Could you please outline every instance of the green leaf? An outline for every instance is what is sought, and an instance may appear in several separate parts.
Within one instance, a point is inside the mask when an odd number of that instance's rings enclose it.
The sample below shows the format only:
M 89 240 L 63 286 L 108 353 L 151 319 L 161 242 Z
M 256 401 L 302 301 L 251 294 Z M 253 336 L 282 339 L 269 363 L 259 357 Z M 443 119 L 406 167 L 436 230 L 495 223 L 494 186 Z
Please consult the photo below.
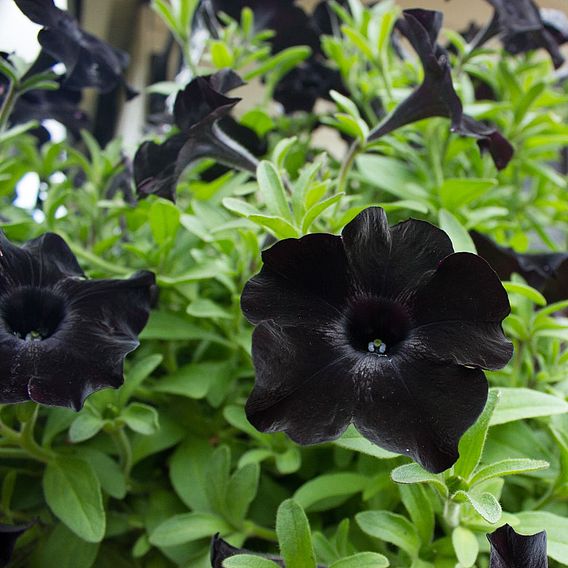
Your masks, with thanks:
M 224 514 L 226 509 L 226 497 L 227 499 L 230 472 L 231 454 L 230 450 L 227 446 L 223 445 L 217 448 L 213 453 L 210 458 L 206 468 L 206 478 L 208 482 L 205 487 L 208 500 L 213 510 L 220 514 Z
M 163 360 L 163 356 L 160 354 L 152 354 L 138 361 L 130 368 L 126 374 L 124 384 L 118 392 L 119 402 L 120 406 L 124 406 L 144 380 L 150 376 Z
M 57 568 L 89 568 L 95 563 L 99 548 L 99 543 L 91 543 L 81 539 L 67 528 L 64 524 L 57 524 L 49 536 L 45 545 L 41 550 L 41 566 L 48 568 L 51 566 L 57 566 Z
M 367 534 L 373 537 L 390 543 L 403 550 L 412 558 L 416 558 L 421 545 L 419 534 L 413 524 L 406 518 L 398 514 L 385 511 L 364 511 L 356 515 L 356 520 L 361 529 Z
M 300 505 L 292 499 L 287 499 L 279 507 L 277 512 L 276 527 L 281 553 L 287 568 L 316 568 L 315 556 L 311 540 L 311 533 L 307 517 Z
M 204 362 L 202 363 L 191 363 L 180 368 L 174 373 L 159 379 L 154 386 L 154 390 L 160 392 L 183 396 L 194 399 L 202 399 L 206 397 L 212 385 L 224 379 L 231 371 L 231 367 L 225 362 Z
M 397 483 L 405 484 L 426 483 L 431 484 L 437 488 L 441 493 L 443 495 L 448 496 L 448 490 L 441 475 L 431 473 L 422 468 L 419 464 L 413 463 L 400 466 L 391 471 L 391 479 Z
M 211 57 L 213 64 L 217 69 L 221 69 L 227 67 L 231 67 L 234 62 L 234 57 L 230 49 L 223 41 L 219 40 L 212 40 L 210 46 L 210 51 Z
M 499 399 L 495 411 L 491 420 L 491 426 L 529 418 L 533 418 L 561 414 L 568 412 L 568 403 L 564 400 L 555 396 L 530 389 L 522 388 L 499 388 Z
M 539 511 L 528 511 L 514 514 L 519 519 L 519 524 L 514 527 L 517 532 L 524 535 L 531 535 L 546 530 L 547 536 L 548 556 L 553 559 L 562 564 L 567 566 L 568 556 L 568 519 L 564 516 L 557 515 L 551 512 Z
M 157 526 L 150 536 L 150 543 L 156 546 L 174 546 L 189 543 L 204 538 L 210 537 L 217 533 L 226 534 L 232 530 L 231 526 L 222 518 L 214 514 L 193 512 L 189 513 L 176 515 L 168 519 Z
M 286 220 L 292 221 L 291 213 L 283 183 L 274 165 L 270 162 L 263 160 L 259 164 L 257 168 L 257 178 L 261 195 L 265 202 L 269 212 Z
M 458 219 L 448 211 L 444 209 L 440 209 L 439 214 L 439 224 L 441 229 L 449 235 L 455 252 L 465 252 L 476 253 L 476 248 L 468 232 Z
M 126 423 L 129 428 L 138 433 L 144 435 L 153 435 L 159 428 L 159 417 L 156 409 L 148 405 L 140 403 L 132 403 L 121 413 L 120 417 Z
M 256 496 L 258 488 L 260 469 L 259 465 L 255 463 L 251 463 L 237 470 L 231 477 L 228 484 L 227 494 L 229 498 L 227 500 L 227 508 L 231 520 L 235 522 L 237 526 L 245 519 L 250 505 Z
M 162 311 L 152 311 L 147 325 L 140 335 L 141 339 L 177 340 L 183 341 L 194 340 L 203 341 L 207 340 L 216 343 L 227 343 L 224 339 L 212 333 L 206 331 L 194 324 L 185 317 L 175 314 Z
M 281 217 L 262 215 L 251 215 L 248 219 L 264 227 L 273 233 L 278 239 L 295 238 L 299 238 L 299 232 L 292 224 Z
M 388 559 L 381 554 L 373 552 L 363 552 L 339 560 L 331 564 L 329 568 L 386 568 L 390 565 Z
M 440 199 L 443 207 L 452 211 L 473 201 L 482 196 L 489 190 L 493 188 L 497 185 L 497 180 L 493 179 L 479 179 L 471 178 L 467 179 L 461 178 L 450 178 L 445 180 L 439 190 Z
M 311 48 L 304 46 L 295 46 L 286 49 L 271 57 L 260 65 L 255 69 L 249 72 L 244 75 L 244 80 L 248 82 L 254 78 L 265 74 L 270 71 L 278 69 L 281 77 L 284 74 L 290 69 L 294 68 L 311 54 Z
M 339 193 L 331 197 L 312 206 L 306 213 L 302 221 L 302 232 L 305 233 L 308 231 L 311 226 L 324 211 L 333 205 L 341 200 L 345 194 L 343 193 Z
M 466 528 L 459 526 L 452 531 L 452 542 L 454 550 L 460 564 L 464 568 L 470 568 L 475 564 L 479 551 L 479 545 L 475 534 Z
M 421 540 L 423 544 L 427 545 L 431 543 L 434 532 L 435 522 L 435 517 L 431 502 L 426 493 L 425 487 L 421 484 L 400 484 L 399 489 L 402 501 L 407 511 L 419 534 Z
M 199 298 L 189 304 L 186 310 L 188 314 L 198 318 L 213 319 L 232 319 L 233 316 L 225 309 L 209 299 Z
M 303 484 L 295 493 L 293 497 L 295 501 L 307 511 L 319 511 L 326 510 L 325 501 L 334 498 L 340 497 L 347 498 L 364 490 L 369 483 L 369 478 L 360 474 L 346 472 L 344 473 L 334 473 L 325 475 L 321 475 Z
M 482 455 L 491 419 L 493 415 L 498 399 L 498 391 L 492 390 L 488 393 L 488 398 L 484 410 L 475 423 L 466 432 L 461 438 L 458 446 L 459 458 L 454 467 L 454 475 L 468 479 L 478 465 Z
M 504 287 L 508 293 L 513 293 L 518 294 L 528 299 L 532 302 L 538 305 L 542 306 L 546 306 L 547 302 L 544 296 L 539 292 L 533 288 L 527 285 L 521 283 L 511 282 L 503 282 Z
M 269 559 L 248 554 L 240 554 L 242 555 L 233 556 L 224 560 L 222 565 L 225 568 L 279 568 L 279 565 Z
M 154 240 L 160 245 L 165 243 L 174 238 L 180 225 L 181 212 L 174 204 L 169 201 L 162 199 L 157 199 L 151 206 L 148 213 L 150 227 Z
M 546 461 L 540 460 L 520 459 L 507 459 L 491 464 L 479 469 L 471 479 L 470 482 L 471 485 L 479 484 L 493 478 L 520 474 L 532 471 L 537 471 L 549 468 L 550 464 Z
M 85 541 L 93 543 L 100 542 L 104 537 L 106 522 L 102 499 L 100 483 L 91 465 L 80 459 L 64 456 L 58 456 L 57 459 L 47 465 L 43 479 L 43 486 L 46 502 L 55 515 L 61 520 L 76 534 Z
M 460 490 L 455 493 L 454 497 L 459 500 L 461 499 L 469 501 L 472 506 L 481 517 L 489 523 L 494 524 L 500 520 L 502 514 L 502 510 L 500 505 L 496 498 L 492 494 L 485 492 L 478 495 L 471 492 L 467 492 Z
M 88 440 L 93 437 L 102 429 L 104 422 L 101 418 L 95 415 L 86 407 L 77 417 L 73 422 L 69 430 L 69 438 L 71 442 L 76 443 Z
M 381 459 L 391 459 L 399 456 L 398 455 L 383 449 L 361 436 L 354 426 L 349 426 L 343 435 L 338 439 L 333 442 L 337 446 L 357 452 L 372 456 Z

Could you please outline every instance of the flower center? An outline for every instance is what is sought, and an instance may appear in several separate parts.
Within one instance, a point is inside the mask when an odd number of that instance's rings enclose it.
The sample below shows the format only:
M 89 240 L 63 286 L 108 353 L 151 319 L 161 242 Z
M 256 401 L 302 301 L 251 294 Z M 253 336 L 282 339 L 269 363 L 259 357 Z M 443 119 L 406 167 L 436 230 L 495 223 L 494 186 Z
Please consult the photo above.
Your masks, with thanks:
M 371 297 L 364 297 L 356 300 L 350 304 L 347 320 L 346 329 L 349 342 L 356 350 L 386 357 L 393 350 L 395 346 L 407 337 L 410 326 L 410 317 L 402 306 L 394 302 Z
M 22 340 L 31 342 L 45 340 L 54 334 L 64 319 L 66 311 L 63 299 L 50 290 L 31 287 L 23 287 L 18 289 L 13 293 L 3 298 L 0 303 L 0 316 L 8 332 Z

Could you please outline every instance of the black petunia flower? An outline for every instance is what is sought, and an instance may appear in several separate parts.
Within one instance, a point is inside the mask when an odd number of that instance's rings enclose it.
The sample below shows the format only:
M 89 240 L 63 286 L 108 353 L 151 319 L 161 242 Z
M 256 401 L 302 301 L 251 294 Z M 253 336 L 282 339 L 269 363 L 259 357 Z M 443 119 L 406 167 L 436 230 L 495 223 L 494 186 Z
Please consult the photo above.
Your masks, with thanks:
M 17 539 L 33 525 L 34 522 L 23 525 L 10 525 L 0 524 L 0 567 L 8 566 L 13 554 Z
M 568 253 L 518 253 L 511 248 L 500 246 L 488 237 L 476 231 L 472 231 L 471 235 L 479 255 L 489 263 L 502 280 L 509 280 L 514 272 L 521 275 L 530 286 L 542 292 L 548 302 L 552 303 L 568 299 Z
M 42 404 L 80 409 L 86 397 L 99 389 L 110 387 L 118 388 L 123 382 L 123 364 L 125 356 L 138 346 L 138 335 L 146 325 L 155 288 L 155 276 L 150 272 L 140 272 L 126 280 L 87 280 L 76 259 L 63 239 L 50 232 L 17 247 L 0 234 L 0 403 L 16 403 L 31 399 Z
M 347 96 L 347 91 L 339 71 L 331 68 L 312 56 L 306 61 L 301 63 L 283 77 L 276 86 L 274 93 L 274 99 L 282 105 L 286 114 L 298 111 L 311 112 L 317 100 L 321 99 L 332 100 L 328 92 L 335 90 Z
M 502 39 L 504 48 L 512 54 L 517 54 L 543 48 L 547 50 L 556 68 L 560 67 L 565 60 L 558 47 L 568 41 L 568 21 L 565 14 L 557 10 L 540 10 L 533 0 L 487 0 L 493 7 L 495 11 L 492 20 L 474 42 L 474 46 L 478 47 L 496 35 L 500 35 Z
M 502 169 L 506 167 L 514 153 L 512 146 L 495 128 L 486 125 L 463 113 L 463 106 L 453 86 L 448 52 L 436 42 L 444 19 L 442 12 L 416 9 L 403 11 L 403 18 L 397 22 L 396 27 L 410 42 L 420 58 L 424 71 L 424 79 L 421 85 L 396 107 L 392 113 L 370 133 L 369 141 L 375 140 L 405 125 L 432 117 L 446 117 L 451 119 L 451 130 L 463 136 L 476 138 L 481 149 L 489 151 L 497 168 Z
M 430 471 L 439 472 L 451 466 L 458 457 L 457 445 L 461 436 L 475 421 L 485 405 L 488 387 L 482 369 L 501 369 L 512 356 L 512 347 L 502 333 L 501 322 L 510 311 L 507 295 L 491 267 L 477 255 L 454 252 L 447 234 L 424 221 L 410 220 L 389 228 L 384 210 L 374 207 L 364 210 L 344 228 L 341 236 L 317 234 L 281 241 L 263 253 L 264 267 L 246 285 L 242 295 L 242 310 L 249 321 L 257 326 L 253 335 L 253 360 L 256 371 L 256 384 L 246 404 L 247 418 L 260 432 L 284 431 L 299 444 L 311 444 L 335 440 L 352 421 L 361 434 L 383 448 L 410 456 Z
M 223 132 L 219 126 L 219 121 L 228 115 L 240 99 L 227 97 L 224 93 L 243 84 L 239 76 L 231 70 L 223 70 L 213 75 L 194 78 L 177 96 L 174 105 L 174 122 L 181 132 L 171 137 L 163 143 L 146 142 L 141 145 L 134 158 L 134 175 L 138 193 L 142 197 L 154 194 L 174 201 L 176 184 L 183 171 L 190 165 L 203 158 L 213 158 L 224 165 L 253 172 L 256 170 L 257 160 L 244 148 Z
M 65 87 L 74 90 L 80 90 L 87 87 L 95 87 L 105 94 L 120 85 L 125 85 L 129 98 L 136 94 L 126 86 L 122 75 L 130 60 L 127 53 L 114 47 L 84 31 L 70 14 L 56 7 L 53 0 L 14 0 L 20 10 L 34 23 L 43 26 L 38 35 L 38 40 L 43 49 L 56 60 L 64 64 L 66 68 Z
M 491 547 L 490 562 L 490 568 L 548 568 L 547 549 L 547 538 L 545 530 L 532 536 L 523 536 L 518 534 L 508 525 L 504 525 L 491 534 L 487 535 Z

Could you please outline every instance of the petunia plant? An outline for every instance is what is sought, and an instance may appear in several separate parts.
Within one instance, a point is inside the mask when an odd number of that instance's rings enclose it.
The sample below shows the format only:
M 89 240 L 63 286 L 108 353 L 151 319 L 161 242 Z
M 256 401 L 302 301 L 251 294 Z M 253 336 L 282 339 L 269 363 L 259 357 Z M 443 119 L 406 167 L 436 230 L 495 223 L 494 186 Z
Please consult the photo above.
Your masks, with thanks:
M 495 568 L 568 566 L 568 245 L 566 164 L 568 88 L 560 58 L 567 35 L 562 15 L 540 11 L 532 0 L 490 1 L 492 18 L 461 32 L 447 27 L 442 13 L 391 1 L 324 0 L 311 7 L 297 0 L 152 0 L 150 6 L 168 38 L 151 68 L 156 84 L 137 82 L 149 71 L 129 68 L 127 55 L 90 31 L 72 2 L 67 12 L 50 0 L 13 0 L 25 16 L 39 25 L 40 55 L 28 63 L 11 51 L 0 55 L 0 564 L 12 567 L 255 568 Z M 139 93 L 135 108 L 148 106 L 138 139 L 100 138 L 115 128 L 87 109 L 94 95 L 124 88 L 131 80 Z

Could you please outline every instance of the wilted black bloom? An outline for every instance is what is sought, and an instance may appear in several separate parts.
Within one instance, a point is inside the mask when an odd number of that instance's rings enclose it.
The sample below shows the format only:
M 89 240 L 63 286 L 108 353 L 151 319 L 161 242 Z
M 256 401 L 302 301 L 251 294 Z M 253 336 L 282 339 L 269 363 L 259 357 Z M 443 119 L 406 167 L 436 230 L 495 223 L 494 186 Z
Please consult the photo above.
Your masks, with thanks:
M 0 524 L 0 567 L 8 566 L 13 554 L 17 539 L 32 526 L 33 523 L 29 523 L 24 525 L 10 525 Z
M 123 364 L 125 356 L 138 346 L 138 335 L 146 325 L 155 288 L 155 276 L 149 272 L 140 272 L 126 280 L 87 280 L 76 259 L 63 239 L 50 232 L 17 247 L 0 234 L 0 403 L 16 403 L 31 399 L 42 404 L 67 407 L 79 410 L 88 395 L 103 388 L 120 386 L 123 381 Z
M 487 535 L 491 547 L 490 560 L 490 568 L 548 568 L 547 549 L 547 538 L 545 530 L 532 536 L 525 536 L 517 534 L 510 525 L 504 525 L 491 534 Z
M 471 235 L 479 255 L 485 259 L 497 273 L 502 280 L 509 280 L 514 272 L 521 275 L 530 286 L 542 292 L 548 301 L 552 303 L 568 299 L 568 253 L 518 253 L 511 248 L 500 246 L 488 237 L 476 231 L 472 231 Z
M 343 94 L 348 94 L 339 71 L 328 66 L 321 62 L 316 57 L 312 57 L 306 61 L 301 63 L 282 78 L 277 85 L 274 92 L 274 99 L 282 104 L 286 113 L 291 113 L 297 111 L 311 112 L 317 100 L 321 98 L 331 100 L 329 94 L 330 90 L 335 90 Z
M 21 11 L 34 23 L 43 26 L 38 35 L 38 40 L 43 49 L 56 60 L 62 62 L 66 68 L 65 86 L 70 89 L 79 90 L 88 87 L 94 87 L 105 93 L 112 91 L 115 87 L 125 84 L 122 75 L 129 62 L 129 56 L 124 51 L 114 48 L 105 42 L 84 31 L 70 14 L 56 7 L 53 0 L 14 0 Z M 130 97 L 136 93 L 127 89 L 127 93 Z
M 397 28 L 410 42 L 420 58 L 424 71 L 424 81 L 411 95 L 399 104 L 390 115 L 371 132 L 369 141 L 375 140 L 403 126 L 426 118 L 438 116 L 450 118 L 452 132 L 477 139 L 480 149 L 489 151 L 497 168 L 502 169 L 507 166 L 513 155 L 513 149 L 510 143 L 494 128 L 484 124 L 463 113 L 463 106 L 453 86 L 448 52 L 437 43 L 444 15 L 440 12 L 417 9 L 404 11 L 402 19 L 397 22 Z
M 557 10 L 540 10 L 533 0 L 487 0 L 494 8 L 495 12 L 492 20 L 475 43 L 475 47 L 480 45 L 495 35 L 501 35 L 505 49 L 513 54 L 531 51 L 542 48 L 548 51 L 556 68 L 560 67 L 565 60 L 558 47 L 568 40 L 568 21 L 565 14 Z
M 410 220 L 389 228 L 384 210 L 374 207 L 365 210 L 344 228 L 342 235 L 316 234 L 282 241 L 263 252 L 264 267 L 246 285 L 242 295 L 242 310 L 249 321 L 257 326 L 253 335 L 253 360 L 256 371 L 256 384 L 246 404 L 247 419 L 262 432 L 284 431 L 299 444 L 313 444 L 337 439 L 351 422 L 367 438 L 383 448 L 410 456 L 430 471 L 439 472 L 451 466 L 458 457 L 457 445 L 462 434 L 474 423 L 485 405 L 488 387 L 482 369 L 501 369 L 512 356 L 512 347 L 502 334 L 501 322 L 510 311 L 507 295 L 493 270 L 481 257 L 467 253 L 454 253 L 450 240 L 444 232 L 424 221 Z
M 227 97 L 224 93 L 243 84 L 239 76 L 230 70 L 223 70 L 213 75 L 194 78 L 177 96 L 174 105 L 174 122 L 181 132 L 171 137 L 163 143 L 146 142 L 141 145 L 134 158 L 134 175 L 139 196 L 143 197 L 154 194 L 174 201 L 177 180 L 188 166 L 203 158 L 213 158 L 225 165 L 254 172 L 258 161 L 244 148 L 224 133 L 219 126 L 219 121 L 228 115 L 240 99 Z

